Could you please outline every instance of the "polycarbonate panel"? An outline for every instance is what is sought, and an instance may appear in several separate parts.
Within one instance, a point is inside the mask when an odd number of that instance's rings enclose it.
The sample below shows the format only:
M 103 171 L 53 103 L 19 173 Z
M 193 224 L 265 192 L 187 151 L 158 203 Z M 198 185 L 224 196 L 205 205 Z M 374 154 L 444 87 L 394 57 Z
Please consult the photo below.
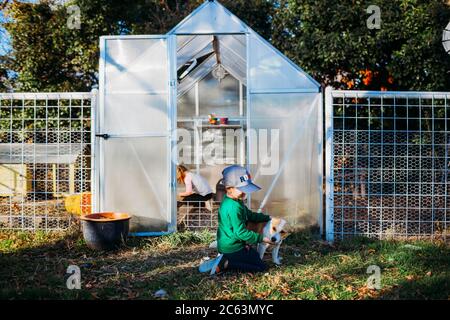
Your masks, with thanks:
M 199 82 L 199 105 L 200 115 L 206 116 L 209 114 L 215 114 L 216 116 L 231 117 L 235 117 L 239 116 L 239 82 L 233 76 L 228 75 L 219 82 L 210 72 L 203 80 Z
M 105 103 L 107 107 L 107 112 L 105 112 L 105 131 L 111 134 L 143 134 L 147 132 L 163 132 L 167 130 L 169 123 L 167 95 L 144 95 L 136 94 L 132 96 L 125 94 L 107 95 L 105 99 Z
M 180 36 L 176 38 L 182 38 L 178 41 L 177 52 L 177 67 L 179 68 L 183 65 L 188 61 L 196 57 L 199 57 L 212 51 L 212 46 L 213 36 L 208 35 L 201 36 Z
M 203 78 L 211 71 L 216 62 L 215 56 L 211 56 L 206 60 L 194 70 L 181 80 L 178 85 L 177 90 L 177 95 L 180 96 L 184 94 L 194 86 L 196 82 L 200 81 Z
M 223 165 L 219 164 L 213 165 L 208 165 L 204 164 L 199 167 L 199 174 L 203 176 L 207 181 L 210 186 L 215 193 L 216 191 L 216 186 L 218 182 L 222 179 L 222 171 L 229 165 Z M 195 169 L 192 171 L 196 172 Z
M 131 214 L 130 231 L 135 232 L 167 231 L 170 223 L 170 215 L 168 211 L 168 172 L 170 163 L 167 158 L 167 137 L 144 137 L 142 138 L 112 138 L 104 141 L 104 174 L 103 178 L 104 192 L 103 211 L 123 212 Z
M 187 166 L 191 164 L 195 164 L 196 157 L 195 138 L 195 132 L 194 128 L 195 126 L 193 121 L 182 121 L 184 122 L 179 121 L 177 124 L 178 131 L 177 129 L 177 163 Z
M 246 54 L 246 36 L 244 35 L 219 35 L 218 37 L 221 47 L 225 47 L 234 53 L 234 55 L 238 57 L 244 62 L 245 62 Z
M 247 83 L 247 79 L 246 44 L 246 35 L 224 35 L 222 36 L 218 36 L 222 63 L 227 70 L 233 74 L 233 76 L 245 84 Z
M 209 165 L 226 164 L 230 165 L 234 164 L 238 164 L 241 158 L 240 145 L 242 133 L 241 128 L 232 129 L 230 128 L 222 128 L 218 129 L 214 128 L 204 128 L 201 132 L 201 136 L 202 142 L 200 146 L 203 157 L 203 163 Z
M 221 5 L 215 2 L 206 2 L 193 13 L 193 14 L 183 21 L 171 31 L 176 34 L 191 33 L 220 33 L 241 32 L 245 32 L 247 28 L 241 21 L 231 14 Z
M 247 84 L 246 69 L 246 61 L 244 60 L 239 59 L 232 55 L 227 54 L 228 49 L 223 48 L 222 52 L 223 52 L 222 58 L 221 62 L 225 69 L 237 79 L 241 81 L 242 83 L 246 85 Z
M 166 92 L 168 80 L 167 64 L 168 60 L 167 53 L 167 45 L 165 39 L 153 38 L 131 38 L 127 39 L 108 39 L 106 42 L 105 67 L 105 93 L 124 92 Z
M 181 48 L 194 38 L 196 36 L 188 35 L 181 35 L 176 37 L 177 49 L 178 51 Z
M 170 177 L 169 144 L 171 124 L 169 102 L 169 72 L 167 42 L 166 36 L 142 38 L 131 36 L 118 39 L 106 39 L 104 56 L 105 60 L 104 76 L 100 78 L 105 80 L 103 103 L 101 107 L 99 133 L 111 135 L 110 139 L 102 139 L 100 144 L 101 158 L 99 183 L 100 193 L 100 211 L 126 212 L 132 215 L 130 231 L 143 233 L 168 231 L 171 221 L 169 196 L 170 192 Z
M 219 45 L 220 59 L 222 64 L 228 72 L 245 85 L 247 81 L 246 78 L 247 69 L 246 58 L 246 35 L 217 35 Z M 177 63 L 178 69 L 188 61 L 200 57 L 209 52 L 213 51 L 212 42 L 214 38 L 210 35 L 199 35 L 195 36 L 177 36 L 177 41 L 178 45 L 177 52 Z M 178 86 L 178 96 L 182 95 L 214 68 L 217 62 L 217 56 L 212 54 L 208 59 L 197 66 L 186 76 L 181 80 Z
M 276 91 L 277 89 L 292 90 L 319 91 L 319 84 L 310 77 L 281 53 L 259 36 L 249 27 L 218 2 L 205 2 L 190 15 L 168 33 L 177 35 L 177 43 L 179 47 L 183 47 L 183 60 L 187 59 L 190 54 L 193 58 L 203 45 L 197 46 L 192 44 L 200 40 L 195 37 L 202 34 L 216 34 L 219 38 L 224 66 L 234 73 L 234 76 L 246 84 L 247 74 L 247 65 L 244 60 L 247 55 L 246 41 L 245 36 L 237 33 L 245 33 L 249 35 L 251 44 L 250 55 L 250 73 L 252 80 L 251 91 Z
M 272 215 L 283 217 L 295 226 L 310 226 L 318 223 L 320 213 L 322 173 L 319 165 L 322 138 L 318 129 L 319 123 L 318 119 L 321 113 L 320 94 L 303 94 L 251 94 L 250 117 L 250 127 L 256 131 L 257 139 L 250 137 L 250 150 L 257 150 L 255 158 L 255 153 L 251 153 L 250 166 L 256 184 L 262 187 L 262 190 L 252 194 L 252 208 L 258 208 L 267 195 L 272 184 L 279 171 L 281 172 L 266 203 L 265 211 Z M 279 139 L 271 133 L 271 129 L 278 130 Z M 261 129 L 267 129 L 267 144 L 264 139 L 264 133 Z M 263 165 L 264 158 L 268 153 L 270 161 Z M 267 154 L 262 147 L 265 143 L 267 147 Z M 252 149 L 257 145 L 258 149 Z
M 191 118 L 196 116 L 195 95 L 195 87 L 193 87 L 178 99 L 177 108 L 177 115 L 179 118 L 188 117 L 186 118 Z
M 318 86 L 304 73 L 292 63 L 289 62 L 287 58 L 283 56 L 266 43 L 259 37 L 254 34 L 250 34 L 250 51 L 249 62 L 251 82 L 251 92 L 262 90 L 268 90 L 273 91 L 287 89 L 318 90 Z
M 184 95 L 187 91 L 192 89 L 196 82 L 198 82 L 203 79 L 206 75 L 212 71 L 216 65 L 216 60 L 215 56 L 212 56 L 206 60 L 199 66 L 189 74 L 179 83 L 177 93 L 178 97 Z M 222 55 L 222 64 L 226 71 L 230 74 L 235 78 L 239 80 L 244 84 L 246 84 L 246 73 L 245 69 L 242 69 L 242 66 L 239 66 L 237 60 L 231 56 Z

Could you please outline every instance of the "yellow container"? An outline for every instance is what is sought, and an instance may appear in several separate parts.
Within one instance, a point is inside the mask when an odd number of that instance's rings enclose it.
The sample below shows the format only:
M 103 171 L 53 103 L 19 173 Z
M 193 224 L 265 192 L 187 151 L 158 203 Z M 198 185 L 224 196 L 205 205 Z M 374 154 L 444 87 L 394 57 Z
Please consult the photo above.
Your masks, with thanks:
M 86 215 L 91 213 L 92 209 L 91 201 L 92 197 L 90 192 L 86 192 L 78 194 L 70 195 L 65 198 L 65 207 L 66 209 L 69 213 L 82 216 L 82 215 Z

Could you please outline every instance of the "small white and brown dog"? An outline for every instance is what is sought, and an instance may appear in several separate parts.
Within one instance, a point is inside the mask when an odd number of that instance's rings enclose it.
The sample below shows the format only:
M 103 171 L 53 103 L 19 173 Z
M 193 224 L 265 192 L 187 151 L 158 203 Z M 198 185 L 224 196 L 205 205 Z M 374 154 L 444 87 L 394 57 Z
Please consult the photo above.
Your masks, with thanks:
M 247 222 L 247 229 L 260 234 L 269 239 L 273 242 L 272 256 L 272 260 L 275 264 L 280 265 L 282 257 L 279 257 L 279 251 L 281 244 L 285 238 L 290 234 L 284 230 L 286 223 L 284 219 L 279 218 L 271 217 L 271 220 L 267 222 Z M 257 250 L 261 259 L 262 259 L 267 249 L 272 244 L 265 243 L 263 242 L 258 244 Z M 217 248 L 217 241 L 215 241 L 210 244 L 209 248 Z
M 269 239 L 273 242 L 272 257 L 272 262 L 280 266 L 282 257 L 279 257 L 279 251 L 281 244 L 288 234 L 284 229 L 286 222 L 284 219 L 272 217 L 268 222 L 247 222 L 247 229 L 263 235 L 263 236 Z M 261 259 L 262 259 L 267 249 L 271 244 L 265 243 L 263 242 L 258 244 L 257 250 Z

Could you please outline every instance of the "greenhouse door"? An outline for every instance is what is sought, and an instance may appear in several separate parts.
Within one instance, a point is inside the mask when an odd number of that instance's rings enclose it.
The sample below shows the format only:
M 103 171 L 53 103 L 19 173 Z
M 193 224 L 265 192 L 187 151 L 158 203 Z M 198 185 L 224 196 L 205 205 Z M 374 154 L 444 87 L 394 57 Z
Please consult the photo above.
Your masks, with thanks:
M 171 193 L 174 176 L 174 169 L 170 155 L 173 141 L 172 132 L 175 111 L 173 95 L 176 91 L 171 61 L 173 42 L 172 36 L 112 36 L 101 38 L 100 82 L 99 107 L 96 135 L 99 152 L 97 163 L 97 209 L 101 212 L 122 212 L 131 214 L 130 231 L 136 235 L 155 235 L 174 231 L 176 218 L 172 212 L 174 198 Z

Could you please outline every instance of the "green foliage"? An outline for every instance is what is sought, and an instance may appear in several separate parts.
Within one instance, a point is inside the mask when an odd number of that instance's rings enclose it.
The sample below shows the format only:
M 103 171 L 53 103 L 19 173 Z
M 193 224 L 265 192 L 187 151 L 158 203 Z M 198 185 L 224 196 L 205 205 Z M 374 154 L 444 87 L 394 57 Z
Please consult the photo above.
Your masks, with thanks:
M 11 70 L 17 74 L 16 91 L 88 91 L 98 82 L 97 75 L 99 56 L 99 36 L 104 35 L 131 34 L 164 34 L 177 24 L 196 7 L 201 4 L 202 0 L 183 1 L 179 0 L 141 0 L 135 1 L 109 0 L 77 0 L 69 1 L 63 6 L 55 4 L 56 0 L 46 0 L 35 3 L 12 1 L 4 10 L 8 22 L 3 23 L 11 38 L 12 50 L 8 62 L 0 62 L 0 78 L 5 73 L 1 70 Z M 270 24 L 268 16 L 272 7 L 268 0 L 236 1 L 228 0 L 223 3 L 264 36 L 270 37 Z M 80 29 L 70 29 L 67 22 L 71 15 L 67 8 L 71 5 L 77 5 L 80 9 L 81 24 Z M 0 90 L 5 91 L 5 85 Z
M 67 100 L 63 99 L 57 100 L 35 100 L 20 100 L 0 99 L 0 143 L 18 142 L 37 143 L 43 143 L 47 141 L 48 136 L 48 132 L 59 132 L 80 131 L 89 127 L 90 123 L 85 119 L 90 117 L 90 111 L 88 107 L 91 100 Z
M 5 13 L 9 19 L 4 25 L 11 37 L 12 50 L 11 61 L 7 65 L 9 69 L 17 73 L 17 89 L 21 91 L 89 91 L 92 85 L 96 81 L 98 46 L 98 34 L 103 33 L 108 34 L 117 32 L 117 27 L 110 23 L 107 16 L 93 14 L 91 19 L 86 19 L 80 30 L 69 28 L 67 21 L 69 16 L 66 7 L 62 6 L 51 7 L 55 5 L 53 0 L 48 0 L 37 3 L 23 3 L 15 0 L 7 8 Z M 106 10 L 104 5 L 98 10 Z M 77 1 L 66 4 L 67 6 Z
M 0 92 L 9 91 L 11 88 L 13 79 L 9 76 L 8 71 L 6 67 L 6 62 L 7 60 L 5 56 L 0 56 Z
M 350 89 L 429 90 L 450 90 L 450 56 L 446 54 L 441 42 L 443 30 L 450 20 L 450 7 L 447 0 L 377 0 L 373 1 L 353 0 L 336 1 L 332 0 L 283 0 L 275 13 L 274 28 L 272 39 L 273 43 L 324 85 L 331 85 L 337 88 Z M 365 12 L 369 5 L 378 5 L 381 10 L 381 28 L 369 30 L 366 23 L 371 14 Z
M 450 56 L 446 53 L 441 43 L 443 29 L 450 20 L 450 7 L 447 0 L 378 0 L 374 1 L 358 0 L 335 1 L 331 0 L 222 0 L 224 5 L 282 51 L 323 84 L 345 89 L 434 90 L 450 90 Z M 7 19 L 3 24 L 10 35 L 12 43 L 12 53 L 0 58 L 0 91 L 8 90 L 13 86 L 18 91 L 88 91 L 98 82 L 99 36 L 122 34 L 164 34 L 204 1 L 200 0 L 140 0 L 129 2 L 118 0 L 72 0 L 63 6 L 54 4 L 55 0 L 45 0 L 38 3 L 29 3 L 16 0 L 8 3 L 4 11 Z M 369 30 L 366 23 L 371 14 L 366 12 L 368 5 L 378 5 L 381 10 L 381 29 Z M 70 15 L 66 8 L 71 5 L 77 5 L 81 11 L 81 29 L 71 29 L 66 25 Z M 11 75 L 17 75 L 17 79 L 11 79 Z

